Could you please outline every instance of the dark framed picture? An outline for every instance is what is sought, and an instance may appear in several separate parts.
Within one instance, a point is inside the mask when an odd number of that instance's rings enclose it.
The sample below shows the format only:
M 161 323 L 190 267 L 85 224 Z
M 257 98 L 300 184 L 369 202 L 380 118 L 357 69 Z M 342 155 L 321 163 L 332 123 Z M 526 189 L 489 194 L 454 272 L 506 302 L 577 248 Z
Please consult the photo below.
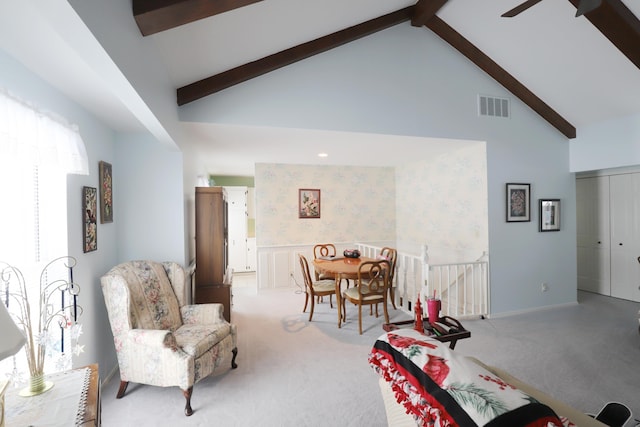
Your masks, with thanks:
M 560 208 L 560 199 L 539 199 L 539 232 L 554 231 L 560 231 L 560 217 L 561 213 Z
M 96 188 L 84 186 L 82 195 L 83 199 L 82 207 L 83 205 L 83 250 L 85 253 L 97 250 L 97 192 Z
M 299 189 L 299 218 L 320 218 L 320 210 L 321 206 L 320 201 L 320 189 Z
M 113 222 L 113 204 L 112 181 L 112 165 L 103 161 L 99 161 L 99 177 L 100 199 L 100 223 L 109 223 Z
M 506 183 L 506 222 L 525 222 L 530 221 L 530 184 L 514 183 Z

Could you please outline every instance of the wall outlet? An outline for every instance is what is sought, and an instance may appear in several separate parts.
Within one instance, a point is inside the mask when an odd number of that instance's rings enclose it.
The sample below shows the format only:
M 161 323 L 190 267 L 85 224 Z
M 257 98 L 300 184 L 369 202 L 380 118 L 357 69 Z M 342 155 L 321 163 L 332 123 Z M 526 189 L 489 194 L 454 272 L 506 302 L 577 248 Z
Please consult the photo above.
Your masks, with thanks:
M 547 292 L 549 288 L 547 283 L 542 283 L 541 286 L 541 291 L 543 292 Z

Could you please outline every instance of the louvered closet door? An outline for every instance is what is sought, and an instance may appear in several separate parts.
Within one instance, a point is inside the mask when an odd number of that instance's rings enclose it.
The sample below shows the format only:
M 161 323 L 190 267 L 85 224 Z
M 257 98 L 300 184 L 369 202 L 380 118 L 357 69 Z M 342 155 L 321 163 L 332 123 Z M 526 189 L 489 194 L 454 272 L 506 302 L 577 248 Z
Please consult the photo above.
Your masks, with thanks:
M 611 296 L 640 302 L 640 264 L 638 260 L 640 253 L 640 173 L 629 173 L 631 174 L 611 175 L 610 180 L 610 204 L 611 226 Z
M 577 265 L 578 289 L 597 293 L 609 296 L 611 292 L 610 281 L 610 260 L 609 197 L 609 176 L 581 178 L 576 180 L 577 228 Z

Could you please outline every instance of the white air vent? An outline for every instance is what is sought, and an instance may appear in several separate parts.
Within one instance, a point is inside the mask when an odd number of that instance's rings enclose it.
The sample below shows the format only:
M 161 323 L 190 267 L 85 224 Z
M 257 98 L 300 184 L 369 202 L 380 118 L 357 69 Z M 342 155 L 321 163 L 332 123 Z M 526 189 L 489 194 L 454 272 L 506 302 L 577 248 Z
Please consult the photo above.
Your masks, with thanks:
M 510 110 L 509 99 L 505 98 L 500 98 L 483 95 L 478 95 L 478 112 L 479 116 L 484 116 L 499 117 L 508 118 L 510 115 Z

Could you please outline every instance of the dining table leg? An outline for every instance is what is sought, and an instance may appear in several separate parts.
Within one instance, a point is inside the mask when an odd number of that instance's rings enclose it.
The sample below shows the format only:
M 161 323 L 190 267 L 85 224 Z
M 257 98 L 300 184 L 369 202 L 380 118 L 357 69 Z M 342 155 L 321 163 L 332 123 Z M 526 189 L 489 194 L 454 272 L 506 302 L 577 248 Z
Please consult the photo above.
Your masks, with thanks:
M 341 281 L 341 277 L 340 274 L 336 274 L 335 277 L 335 289 L 337 306 L 338 316 L 338 327 L 341 328 L 342 314 L 342 302 L 340 285 Z

